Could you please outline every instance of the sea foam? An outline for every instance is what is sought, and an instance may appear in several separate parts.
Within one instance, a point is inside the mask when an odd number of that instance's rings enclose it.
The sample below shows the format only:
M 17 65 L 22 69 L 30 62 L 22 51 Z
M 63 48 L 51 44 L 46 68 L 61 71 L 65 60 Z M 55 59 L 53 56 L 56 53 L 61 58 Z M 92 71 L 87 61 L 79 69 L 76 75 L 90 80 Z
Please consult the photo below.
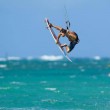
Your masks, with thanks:
M 53 61 L 62 60 L 63 58 L 63 56 L 56 56 L 52 55 L 48 56 L 49 55 L 44 55 L 39 58 L 42 60 L 49 61 Z
M 21 60 L 21 58 L 19 57 L 11 56 L 6 58 L 9 60 Z
M 8 66 L 5 64 L 0 64 L 0 68 L 6 68 Z
M 99 56 L 95 56 L 94 59 L 97 60 L 101 60 L 101 57 Z
M 0 61 L 6 61 L 6 58 L 0 58 Z

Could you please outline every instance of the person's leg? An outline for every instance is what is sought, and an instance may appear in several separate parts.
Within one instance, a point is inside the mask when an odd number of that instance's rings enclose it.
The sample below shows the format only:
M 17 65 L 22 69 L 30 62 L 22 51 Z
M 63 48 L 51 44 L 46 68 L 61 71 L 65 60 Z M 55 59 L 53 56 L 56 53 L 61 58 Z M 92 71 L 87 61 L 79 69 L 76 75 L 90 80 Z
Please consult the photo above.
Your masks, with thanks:
M 66 46 L 66 50 L 68 54 L 70 51 L 70 50 L 69 46 Z
M 70 42 L 70 44 L 66 50 L 67 50 L 67 53 L 71 52 L 74 48 L 77 43 L 78 42 Z
M 61 47 L 65 47 L 67 52 L 68 54 L 70 50 L 70 49 L 68 45 L 66 44 L 61 44 Z

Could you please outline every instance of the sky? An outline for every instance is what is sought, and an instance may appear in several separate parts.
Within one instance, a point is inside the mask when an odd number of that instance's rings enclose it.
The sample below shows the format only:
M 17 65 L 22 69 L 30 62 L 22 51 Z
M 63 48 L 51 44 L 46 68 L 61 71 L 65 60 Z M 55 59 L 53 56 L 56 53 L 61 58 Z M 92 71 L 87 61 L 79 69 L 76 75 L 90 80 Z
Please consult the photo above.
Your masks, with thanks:
M 16 56 L 25 57 L 29 56 L 38 57 L 44 55 L 62 55 L 62 54 L 56 45 L 48 30 L 47 31 L 44 19 L 47 18 L 55 25 L 61 26 L 61 27 L 65 28 L 66 10 L 68 10 L 67 11 L 68 20 L 69 19 L 71 23 L 70 31 L 71 30 L 75 31 L 78 35 L 80 40 L 80 42 L 69 55 L 69 56 L 74 57 L 92 57 L 97 56 L 106 57 L 110 57 L 110 0 L 0 0 L 0 57 L 3 57 L 7 55 L 10 56 Z M 69 43 L 67 39 L 66 38 L 62 38 L 60 39 L 61 43 Z M 55 30 L 56 34 L 59 32 Z M 64 5 L 65 7 L 66 5 L 66 9 L 65 11 Z

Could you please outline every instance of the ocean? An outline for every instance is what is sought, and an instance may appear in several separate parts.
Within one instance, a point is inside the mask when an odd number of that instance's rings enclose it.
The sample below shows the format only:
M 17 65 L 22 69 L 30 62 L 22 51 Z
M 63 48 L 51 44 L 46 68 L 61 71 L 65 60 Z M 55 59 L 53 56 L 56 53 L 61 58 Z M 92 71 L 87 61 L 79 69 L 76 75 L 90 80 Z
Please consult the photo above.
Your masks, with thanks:
M 12 58 L 8 59 L 4 58 L 0 58 L 0 110 L 110 110 L 110 58 L 72 58 L 72 63 L 61 57 L 49 57 L 48 55 L 48 57 L 28 59 Z

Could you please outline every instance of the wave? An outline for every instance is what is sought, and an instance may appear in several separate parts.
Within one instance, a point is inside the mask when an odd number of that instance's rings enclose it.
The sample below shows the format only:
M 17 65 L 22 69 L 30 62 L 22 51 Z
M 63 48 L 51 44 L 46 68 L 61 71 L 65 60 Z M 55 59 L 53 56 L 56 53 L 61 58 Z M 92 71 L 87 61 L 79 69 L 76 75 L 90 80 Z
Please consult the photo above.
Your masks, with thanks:
M 41 84 L 46 84 L 48 82 L 46 81 L 40 81 Z
M 28 60 L 32 60 L 36 59 L 32 56 L 29 56 L 25 58 Z
M 23 108 L 14 107 L 10 108 L 9 106 L 9 108 L 5 107 L 0 107 L 0 110 L 48 110 L 44 108 L 42 108 L 38 106 L 39 107 L 21 107 Z
M 5 64 L 0 64 L 0 68 L 6 68 L 8 66 Z
M 10 87 L 0 87 L 0 90 L 6 90 L 10 89 Z
M 6 58 L 0 58 L 0 61 L 6 61 Z
M 101 57 L 99 56 L 94 56 L 94 59 L 97 60 L 101 60 Z
M 49 55 L 44 55 L 39 58 L 42 60 L 49 61 L 53 61 L 62 60 L 63 58 L 63 56 L 56 56 L 52 55 L 48 56 Z
M 22 82 L 18 82 L 15 81 L 11 82 L 10 83 L 10 84 L 17 85 L 26 85 L 26 84 Z
M 42 55 L 44 56 L 36 57 L 30 56 L 23 58 L 22 57 L 10 56 L 2 58 L 1 56 L 0 61 L 1 62 L 10 61 L 14 61 L 27 60 L 29 61 L 34 60 L 40 60 L 38 59 L 45 61 L 53 61 L 62 60 L 63 58 L 63 56 L 59 56 L 49 55 Z M 1 65 L 1 67 L 2 67 L 2 66 Z
M 1 56 L 0 61 L 1 61 L 14 60 L 21 60 L 23 58 L 13 56 L 10 56 L 3 58 Z
M 55 93 L 59 93 L 60 91 L 56 88 L 45 88 L 45 90 L 55 92 Z
M 54 91 L 58 90 L 56 89 L 58 88 L 45 88 L 45 90 Z
M 16 61 L 23 60 L 31 60 L 36 59 L 34 57 L 30 56 L 29 56 L 25 58 L 13 56 L 10 56 L 3 58 L 1 56 L 0 61 L 8 61 L 12 60 Z
M 110 73 L 108 73 L 108 77 L 110 77 Z
M 7 60 L 21 60 L 21 58 L 20 57 L 10 56 L 12 57 L 7 57 Z

